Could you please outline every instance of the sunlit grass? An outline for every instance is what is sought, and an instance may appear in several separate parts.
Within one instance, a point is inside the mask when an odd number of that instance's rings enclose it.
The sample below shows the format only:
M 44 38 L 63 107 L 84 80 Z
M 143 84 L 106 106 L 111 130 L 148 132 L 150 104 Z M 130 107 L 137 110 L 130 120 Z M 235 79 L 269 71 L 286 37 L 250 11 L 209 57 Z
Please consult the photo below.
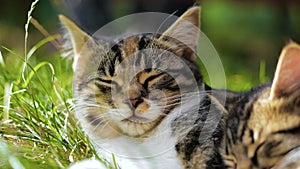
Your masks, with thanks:
M 95 157 L 99 159 L 93 147 L 86 136 L 80 128 L 78 124 L 74 119 L 73 114 L 72 83 L 72 67 L 68 60 L 59 56 L 58 51 L 57 54 L 41 57 L 39 52 L 47 43 L 58 38 L 58 35 L 50 36 L 38 42 L 29 49 L 27 45 L 30 34 L 29 25 L 32 12 L 39 1 L 36 0 L 32 5 L 28 15 L 28 19 L 25 25 L 25 38 L 24 55 L 19 54 L 13 50 L 1 45 L 0 62 L 0 168 L 65 168 L 73 162 L 79 161 L 86 158 Z
M 45 61 L 38 62 L 34 65 L 29 61 L 26 69 L 29 73 L 24 76 L 24 82 L 20 74 L 22 67 L 22 62 L 12 67 L 19 67 L 19 69 L 9 67 L 14 64 L 4 62 L 6 66 L 0 65 L 0 80 L 1 86 L 0 99 L 1 104 L 0 106 L 1 128 L 0 132 L 1 140 L 0 154 L 7 158 L 0 158 L 0 168 L 7 165 L 15 166 L 18 160 L 26 168 L 37 168 L 41 166 L 48 168 L 63 168 L 67 166 L 72 162 L 87 158 L 96 155 L 92 146 L 89 141 L 79 127 L 72 114 L 73 108 L 72 92 L 71 91 L 72 87 L 71 83 L 72 75 L 71 64 L 67 63 L 68 61 L 57 56 L 49 56 L 54 60 L 53 63 Z M 37 59 L 33 55 L 32 60 Z M 20 59 L 16 56 L 16 60 Z

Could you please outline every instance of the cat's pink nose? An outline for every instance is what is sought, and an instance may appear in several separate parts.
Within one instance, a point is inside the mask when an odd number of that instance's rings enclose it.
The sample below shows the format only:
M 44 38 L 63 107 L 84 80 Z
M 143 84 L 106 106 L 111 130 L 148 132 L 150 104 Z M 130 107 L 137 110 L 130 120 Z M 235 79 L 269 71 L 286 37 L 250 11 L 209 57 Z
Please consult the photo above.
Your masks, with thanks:
M 130 103 L 133 105 L 135 105 L 137 101 L 137 99 L 129 99 Z
M 129 99 L 130 102 L 133 107 L 136 107 L 136 105 L 138 101 L 138 99 Z
M 141 98 L 135 98 L 133 99 L 129 99 L 130 104 L 135 108 L 142 102 L 143 102 Z

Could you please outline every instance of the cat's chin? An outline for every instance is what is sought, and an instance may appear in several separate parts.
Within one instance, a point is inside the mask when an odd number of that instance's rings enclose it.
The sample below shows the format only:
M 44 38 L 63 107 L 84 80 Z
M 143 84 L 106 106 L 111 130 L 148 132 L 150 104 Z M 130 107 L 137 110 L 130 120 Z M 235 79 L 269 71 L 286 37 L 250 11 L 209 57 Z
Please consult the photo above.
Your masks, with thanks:
M 122 120 L 122 122 L 126 122 L 141 123 L 148 123 L 152 121 L 154 121 L 147 118 L 134 115 L 133 115 L 127 118 Z
M 147 134 L 153 130 L 154 130 L 157 125 L 161 120 L 162 117 L 160 117 L 154 120 L 150 120 L 146 118 L 134 116 L 132 116 L 130 117 L 125 119 L 119 122 L 118 123 L 118 127 L 121 133 L 122 133 L 127 136 L 132 137 L 146 137 Z

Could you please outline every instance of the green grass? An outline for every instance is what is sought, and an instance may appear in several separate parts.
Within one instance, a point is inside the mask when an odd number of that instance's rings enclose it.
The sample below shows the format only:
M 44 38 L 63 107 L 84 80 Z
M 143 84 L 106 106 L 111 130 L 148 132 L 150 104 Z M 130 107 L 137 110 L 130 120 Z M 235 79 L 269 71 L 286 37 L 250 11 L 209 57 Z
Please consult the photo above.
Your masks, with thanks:
M 68 60 L 61 58 L 59 55 L 47 56 L 52 61 L 42 60 L 34 53 L 28 60 L 27 64 L 23 58 L 7 48 L 3 48 L 9 56 L 4 58 L 0 65 L 0 115 L 1 119 L 0 142 L 0 168 L 19 168 L 15 165 L 20 165 L 26 168 L 63 168 L 67 166 L 72 162 L 91 157 L 96 155 L 92 146 L 87 138 L 78 126 L 72 114 L 73 109 L 72 90 L 72 72 L 71 65 Z M 36 44 L 33 48 L 37 47 Z
M 1 47 L 0 60 L 0 168 L 13 168 L 17 169 L 26 168 L 66 168 L 72 162 L 92 157 L 99 158 L 89 140 L 80 128 L 73 116 L 73 112 L 74 108 L 72 96 L 72 70 L 70 61 L 64 58 L 60 57 L 58 53 L 49 55 L 45 51 L 44 45 L 60 37 L 56 35 L 48 37 L 38 42 L 30 48 L 28 48 L 29 27 L 31 15 L 38 0 L 32 3 L 25 28 L 25 37 L 24 56 L 13 51 L 15 49 L 9 49 L 4 46 Z

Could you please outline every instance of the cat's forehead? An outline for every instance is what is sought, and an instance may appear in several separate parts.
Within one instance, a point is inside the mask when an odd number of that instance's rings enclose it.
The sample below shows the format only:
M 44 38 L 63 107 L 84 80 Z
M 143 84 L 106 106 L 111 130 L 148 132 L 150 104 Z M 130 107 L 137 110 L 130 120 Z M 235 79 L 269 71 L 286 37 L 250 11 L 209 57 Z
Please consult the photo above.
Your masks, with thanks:
M 112 47 L 111 46 L 112 51 L 116 51 L 116 48 L 118 48 L 123 51 L 122 52 L 123 57 L 126 57 L 131 56 L 135 53 L 146 48 L 150 43 L 154 43 L 153 41 L 153 37 L 148 36 L 144 35 L 133 35 L 135 36 L 130 36 L 122 39 L 120 40 L 115 41 Z
M 157 34 L 152 34 L 148 33 L 150 34 L 141 34 L 137 35 L 127 36 L 119 40 L 115 40 L 112 44 L 112 48 L 117 46 L 123 50 L 125 57 L 128 56 L 129 56 L 138 51 L 149 48 L 158 48 L 164 44 L 160 43 L 159 42 L 158 38 L 161 36 Z
M 295 105 L 294 98 L 283 98 L 272 100 L 269 98 L 270 92 L 270 88 L 268 88 L 261 92 L 256 101 L 252 103 L 253 105 L 252 111 L 248 123 L 249 127 L 262 133 L 263 131 L 267 135 L 272 133 L 291 128 L 295 125 L 300 124 L 300 120 L 299 116 L 300 112 L 300 106 Z
M 97 55 L 95 56 L 105 59 L 102 61 L 108 61 L 116 57 L 120 59 L 120 61 L 122 61 L 126 58 L 133 56 L 138 52 L 147 49 L 160 49 L 165 50 L 165 49 L 169 50 L 168 45 L 169 44 L 162 42 L 164 41 L 159 40 L 160 35 L 147 33 L 147 34 L 130 35 L 116 39 L 110 39 L 102 40 L 105 38 L 101 37 L 95 37 L 92 39 L 86 42 L 83 49 L 81 53 L 81 55 Z
M 275 98 L 270 98 L 271 91 L 271 87 L 267 87 L 265 90 L 261 91 L 257 97 L 256 101 L 252 104 L 254 104 L 254 108 L 258 109 L 252 111 L 265 112 L 269 112 L 269 116 L 290 116 L 295 115 L 299 116 L 300 114 L 299 109 L 300 111 L 300 97 L 299 99 L 297 90 L 295 93 L 297 94 L 291 94 L 287 96 Z M 281 114 L 279 115 L 275 115 L 276 113 Z

